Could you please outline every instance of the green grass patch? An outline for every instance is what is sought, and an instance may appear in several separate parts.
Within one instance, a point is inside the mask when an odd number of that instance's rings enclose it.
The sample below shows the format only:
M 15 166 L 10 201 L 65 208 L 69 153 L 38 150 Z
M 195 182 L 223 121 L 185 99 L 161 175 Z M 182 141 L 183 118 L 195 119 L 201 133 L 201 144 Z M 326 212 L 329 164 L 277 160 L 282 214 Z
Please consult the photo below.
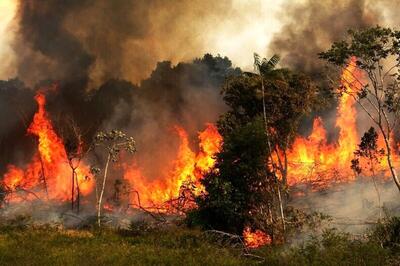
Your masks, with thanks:
M 78 231 L 70 230 L 64 231 L 49 228 L 3 229 L 0 233 L 0 265 L 242 265 L 247 263 L 229 249 L 219 247 L 203 240 L 199 231 L 178 229 L 159 232 L 149 232 L 144 235 L 134 236 L 121 235 L 118 231 L 109 230 L 97 231 Z
M 351 235 L 338 232 L 334 230 L 326 231 L 322 236 L 309 238 L 301 244 L 294 246 L 286 246 L 264 247 L 251 252 L 260 257 L 256 259 L 242 256 L 240 250 L 218 244 L 207 237 L 199 230 L 180 228 L 172 228 L 160 230 L 151 230 L 141 233 L 130 230 L 113 230 L 109 229 L 95 230 L 63 230 L 47 227 L 0 227 L 0 265 L 335 265 L 398 265 L 399 259 L 399 253 L 396 245 L 387 245 L 387 240 L 392 232 L 397 234 L 397 230 L 388 231 L 389 226 L 378 227 L 373 236 L 362 241 L 353 239 Z M 386 244 L 382 245 L 381 239 L 384 239 Z

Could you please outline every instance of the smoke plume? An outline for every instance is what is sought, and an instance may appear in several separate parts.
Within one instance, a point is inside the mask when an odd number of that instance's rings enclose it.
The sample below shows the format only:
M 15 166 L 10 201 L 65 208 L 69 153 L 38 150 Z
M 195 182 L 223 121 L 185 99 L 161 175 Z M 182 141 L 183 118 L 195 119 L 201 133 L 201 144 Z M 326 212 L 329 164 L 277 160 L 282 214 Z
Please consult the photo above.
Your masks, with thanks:
M 317 54 L 327 49 L 335 41 L 343 39 L 348 29 L 358 29 L 373 25 L 379 22 L 381 17 L 375 10 L 371 9 L 365 0 L 352 0 L 336 1 L 332 0 L 324 1 L 308 0 L 298 4 L 294 4 L 290 1 L 286 5 L 282 20 L 284 25 L 279 33 L 277 33 L 271 42 L 270 46 L 270 50 L 282 56 L 282 64 L 289 67 L 308 73 L 314 76 L 318 76 L 323 68 L 323 62 L 319 60 Z

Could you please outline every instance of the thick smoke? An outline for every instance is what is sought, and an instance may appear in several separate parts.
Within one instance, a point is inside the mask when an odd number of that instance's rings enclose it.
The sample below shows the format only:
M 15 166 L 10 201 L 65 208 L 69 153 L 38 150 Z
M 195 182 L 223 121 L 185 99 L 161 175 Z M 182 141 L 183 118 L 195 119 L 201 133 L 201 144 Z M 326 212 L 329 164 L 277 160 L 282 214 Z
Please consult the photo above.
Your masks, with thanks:
M 47 108 L 59 133 L 69 126 L 69 118 L 73 117 L 84 136 L 88 144 L 97 130 L 104 130 L 119 129 L 125 131 L 137 139 L 140 157 L 144 165 L 154 165 L 148 168 L 158 171 L 169 162 L 173 161 L 176 145 L 178 140 L 173 126 L 180 126 L 186 129 L 193 138 L 199 130 L 203 129 L 206 122 L 214 122 L 223 111 L 225 107 L 221 99 L 220 88 L 228 76 L 240 74 L 240 69 L 233 68 L 229 58 L 215 57 L 208 54 L 190 63 L 181 63 L 175 66 L 168 62 L 160 62 L 149 78 L 144 80 L 139 87 L 127 81 L 112 79 L 106 82 L 80 99 L 69 100 L 62 91 L 51 91 L 47 92 L 48 104 Z M 7 104 L 2 105 L 5 113 L 16 114 L 10 117 L 10 121 L 3 124 L 1 135 L 15 140 L 1 142 L 3 160 L 0 166 L 3 171 L 7 163 L 14 162 L 20 157 L 12 156 L 15 150 L 29 151 L 29 149 L 18 149 L 14 144 L 30 138 L 26 136 L 25 131 L 31 120 L 36 107 L 33 98 L 34 92 L 24 87 L 22 83 L 17 81 L 8 81 L 0 84 L 0 92 L 4 92 L 2 98 Z M 20 113 L 24 113 L 24 120 L 14 118 Z M 159 164 L 160 168 L 153 166 Z M 15 135 L 14 131 L 20 132 Z M 23 95 L 18 97 L 17 93 Z
M 134 82 L 138 82 L 149 75 L 158 61 L 163 60 L 171 60 L 175 62 L 192 59 L 207 50 L 201 35 L 205 28 L 231 11 L 232 5 L 231 1 L 184 1 L 168 2 L 156 0 L 145 1 L 123 0 L 112 1 L 100 0 L 88 0 L 56 1 L 46 0 L 44 1 L 20 1 L 17 21 L 19 25 L 19 34 L 14 46 L 18 49 L 18 75 L 21 79 L 29 84 L 34 84 L 43 79 L 52 79 L 66 81 L 70 80 L 79 81 L 93 89 L 99 86 L 111 78 L 128 80 Z
M 104 121 L 103 127 L 107 129 L 120 128 L 136 137 L 138 151 L 136 157 L 146 176 L 156 178 L 163 175 L 175 158 L 179 139 L 174 129 L 175 126 L 180 126 L 188 132 L 193 140 L 199 131 L 203 130 L 206 122 L 215 122 L 219 116 L 225 109 L 220 93 L 220 88 L 227 77 L 240 74 L 240 69 L 233 68 L 229 58 L 215 57 L 208 54 L 201 58 L 195 60 L 191 63 L 181 63 L 175 66 L 168 62 L 160 62 L 149 78 L 144 80 L 139 87 L 133 94 L 133 105 L 128 104 L 124 101 L 119 102 L 111 119 Z
M 89 68 L 95 59 L 85 50 L 79 40 L 64 28 L 64 21 L 66 16 L 75 9 L 81 6 L 86 1 L 21 1 L 18 13 L 19 31 L 20 35 L 16 44 L 16 48 L 20 55 L 18 58 L 18 76 L 32 84 L 45 79 L 60 80 L 66 83 L 72 82 L 69 89 L 79 89 L 87 83 Z
M 122 129 L 137 139 L 139 148 L 150 151 L 148 157 L 152 157 L 152 151 L 159 155 L 161 163 L 167 160 L 165 153 L 172 149 L 168 144 L 175 135 L 173 125 L 181 125 L 193 135 L 204 127 L 205 122 L 214 122 L 224 107 L 219 94 L 220 87 L 228 75 L 237 74 L 240 70 L 233 68 L 229 59 L 207 55 L 203 58 L 173 66 L 170 60 L 156 64 L 161 58 L 178 59 L 192 58 L 205 47 L 200 47 L 202 40 L 196 38 L 192 30 L 198 31 L 204 25 L 198 21 L 194 22 L 191 18 L 200 16 L 205 11 L 212 21 L 230 7 L 229 1 L 215 3 L 211 1 L 181 1 L 174 3 L 167 3 L 163 1 L 95 1 L 91 0 L 77 1 L 47 1 L 20 1 L 16 19 L 18 31 L 13 46 L 17 54 L 17 76 L 32 88 L 40 89 L 56 82 L 58 90 L 47 92 L 48 103 L 47 108 L 59 133 L 65 132 L 70 118 L 74 120 L 84 134 L 84 139 L 88 144 L 96 131 L 103 129 Z M 13 144 L 27 138 L 25 132 L 27 124 L 18 123 L 1 134 L 13 136 L 15 142 L 2 142 L 2 153 L 7 154 L 0 167 L 3 172 L 8 162 L 23 164 L 24 160 L 13 154 Z M 27 96 L 18 99 L 18 106 L 31 106 L 26 112 L 28 126 L 35 109 L 32 90 L 26 89 Z M 154 72 L 139 85 L 132 84 L 149 75 L 156 65 Z M 7 113 L 16 113 L 10 106 Z M 31 149 L 16 149 L 22 153 Z M 160 153 L 162 145 L 166 146 L 163 153 Z M 20 134 L 12 134 L 16 129 Z M 190 28 L 179 26 L 184 24 Z M 26 87 L 21 83 L 18 87 Z
M 323 1 L 313 0 L 306 0 L 296 4 L 288 0 L 281 13 L 282 28 L 274 37 L 268 47 L 270 52 L 278 54 L 282 57 L 282 65 L 309 75 L 322 86 L 330 86 L 326 83 L 324 62 L 318 58 L 318 53 L 328 50 L 333 42 L 345 39 L 348 29 L 361 29 L 376 25 L 398 27 L 400 22 L 397 15 L 399 5 L 398 1 L 388 0 L 380 1 L 358 0 L 344 0 L 340 1 L 330 0 Z M 348 184 L 300 198 L 296 198 L 294 204 L 299 207 L 307 206 L 313 211 L 320 211 L 333 217 L 335 226 L 354 232 L 359 232 L 365 229 L 365 221 L 373 221 L 379 217 L 379 210 L 376 193 L 372 182 L 360 182 Z M 333 141 L 337 140 L 338 131 L 335 127 L 336 115 L 336 106 L 333 102 L 331 107 L 315 113 L 312 117 L 305 119 L 301 131 L 308 135 L 311 129 L 312 121 L 315 116 L 323 116 L 324 126 L 329 130 L 329 139 Z M 399 213 L 398 205 L 393 206 L 393 200 L 398 198 L 397 191 L 391 183 L 380 184 L 382 204 L 389 213 Z M 360 132 L 364 132 L 370 125 L 370 121 L 360 109 L 358 119 Z
M 329 88 L 331 85 L 326 77 L 326 63 L 318 58 L 318 53 L 322 52 L 328 49 L 333 42 L 345 39 L 348 29 L 360 29 L 379 24 L 386 25 L 385 19 L 383 14 L 394 1 L 385 1 L 385 4 L 377 5 L 376 1 L 360 0 L 345 0 L 341 1 L 329 0 L 325 1 L 308 0 L 295 4 L 291 1 L 288 1 L 281 12 L 281 21 L 283 25 L 280 31 L 276 33 L 269 46 L 269 52 L 279 54 L 282 58 L 281 64 L 286 67 L 308 74 L 322 87 Z M 335 119 L 336 105 L 332 97 L 330 107 L 313 114 L 322 117 L 329 132 L 328 136 L 330 141 L 336 140 L 339 132 L 335 126 Z M 310 116 L 302 124 L 301 132 L 307 135 L 309 134 L 314 116 Z
M 366 0 L 348 0 L 338 1 L 330 0 L 324 1 L 308 0 L 298 4 L 294 4 L 290 0 L 286 5 L 282 20 L 283 26 L 280 32 L 277 33 L 271 42 L 269 47 L 271 51 L 282 56 L 282 64 L 284 65 L 318 77 L 323 69 L 323 62 L 319 60 L 317 54 L 329 48 L 332 42 L 343 39 L 348 29 L 358 29 L 377 24 L 381 21 L 381 16 L 374 10 L 369 8 Z

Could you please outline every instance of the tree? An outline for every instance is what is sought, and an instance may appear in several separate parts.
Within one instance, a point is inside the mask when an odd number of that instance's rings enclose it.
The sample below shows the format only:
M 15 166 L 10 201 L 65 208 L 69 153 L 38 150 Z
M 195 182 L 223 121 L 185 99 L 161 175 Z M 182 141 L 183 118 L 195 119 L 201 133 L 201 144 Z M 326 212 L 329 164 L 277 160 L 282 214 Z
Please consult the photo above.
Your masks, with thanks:
M 58 130 L 64 145 L 67 156 L 68 164 L 71 169 L 71 210 L 76 209 L 79 214 L 80 206 L 80 190 L 77 171 L 79 167 L 81 162 L 87 153 L 90 151 L 91 145 L 84 145 L 83 139 L 83 135 L 76 121 L 72 116 L 59 115 L 53 122 Z
M 350 95 L 361 107 L 377 127 L 385 142 L 385 155 L 392 178 L 400 192 L 400 182 L 393 164 L 392 157 L 393 150 L 392 145 L 393 132 L 397 128 L 399 120 L 400 102 L 399 84 L 400 80 L 400 31 L 380 27 L 380 25 L 375 27 L 356 31 L 349 30 L 347 39 L 333 44 L 330 49 L 325 52 L 320 53 L 320 58 L 325 60 L 334 66 L 346 71 L 345 66 L 351 63 L 358 71 L 345 73 L 351 80 L 344 80 L 346 84 L 353 83 L 359 90 L 353 90 L 350 86 L 342 85 L 339 92 Z M 361 73 L 361 77 L 356 74 Z
M 269 120 L 267 117 L 265 91 L 264 78 L 269 81 L 269 77 L 275 80 L 275 74 L 278 71 L 274 70 L 280 59 L 279 56 L 275 55 L 268 60 L 264 58 L 261 60 L 258 54 L 254 53 L 254 66 L 256 71 L 260 78 L 261 82 L 262 101 L 263 111 L 263 119 L 265 130 L 266 136 L 268 157 L 267 161 L 267 165 L 270 165 L 272 168 L 272 172 L 275 172 L 277 164 L 274 161 L 273 148 L 271 142 L 269 131 Z M 275 175 L 274 180 L 276 184 L 277 193 L 279 202 L 279 206 L 282 226 L 285 232 L 285 223 L 281 190 L 278 180 L 277 175 Z M 277 152 L 277 145 L 275 145 L 275 149 L 281 172 L 282 179 L 283 183 L 286 183 L 287 177 L 287 160 L 285 162 L 285 167 L 282 163 L 279 152 Z M 284 158 L 287 159 L 285 155 Z
M 254 211 L 270 203 L 269 196 L 271 195 L 268 190 L 270 186 L 268 182 L 273 179 L 265 178 L 270 174 L 265 164 L 265 159 L 267 156 L 267 152 L 263 122 L 261 116 L 259 118 L 238 127 L 230 134 L 224 136 L 223 150 L 217 155 L 215 168 L 205 176 L 202 182 L 207 193 L 197 198 L 198 208 L 198 214 L 203 223 L 212 228 L 240 234 L 253 218 Z
M 97 218 L 98 226 L 101 227 L 101 218 L 102 202 L 106 184 L 108 171 L 110 162 L 118 162 L 118 156 L 122 150 L 124 150 L 130 153 L 134 153 L 136 151 L 135 142 L 133 138 L 128 136 L 124 133 L 120 131 L 116 130 L 111 131 L 106 133 L 102 131 L 96 134 L 94 142 L 95 146 L 102 146 L 107 151 L 107 155 L 103 172 L 103 177 L 101 181 L 96 179 Z M 92 172 L 99 173 L 100 169 L 96 168 L 92 168 Z M 101 182 L 101 187 L 99 187 L 99 181 Z
M 297 130 L 302 117 L 318 107 L 322 106 L 325 102 L 318 97 L 323 91 L 319 88 L 307 77 L 299 73 L 294 73 L 287 69 L 275 69 L 279 61 L 279 56 L 275 55 L 268 60 L 264 58 L 262 60 L 256 53 L 254 56 L 254 64 L 257 76 L 260 82 L 261 95 L 262 101 L 262 108 L 268 146 L 270 150 L 268 160 L 268 165 L 281 177 L 283 185 L 287 186 L 287 167 L 288 163 L 286 153 L 297 134 Z
M 381 202 L 380 193 L 377 185 L 376 178 L 376 165 L 379 164 L 381 158 L 384 154 L 384 149 L 378 149 L 378 145 L 377 143 L 378 139 L 378 135 L 373 126 L 368 131 L 364 133 L 363 137 L 361 138 L 361 142 L 358 146 L 358 149 L 354 153 L 355 157 L 352 161 L 351 167 L 357 174 L 361 174 L 364 169 L 363 168 L 359 160 L 366 159 L 366 168 L 370 173 L 372 177 L 374 185 L 377 195 L 379 208 L 381 208 Z M 379 212 L 379 216 L 382 214 Z
M 195 213 L 200 221 L 213 228 L 238 233 L 245 227 L 249 226 L 255 229 L 261 229 L 269 233 L 275 243 L 282 239 L 284 222 L 282 201 L 279 197 L 280 190 L 285 187 L 286 180 L 285 163 L 278 164 L 277 157 L 281 158 L 291 144 L 302 116 L 312 109 L 318 99 L 318 88 L 314 86 L 310 79 L 301 74 L 295 73 L 287 69 L 274 69 L 272 60 L 263 60 L 258 69 L 268 69 L 257 74 L 246 72 L 239 76 L 228 79 L 222 90 L 224 100 L 230 109 L 218 120 L 218 129 L 224 140 L 221 152 L 217 155 L 215 168 L 203 178 L 206 193 L 197 198 L 199 208 Z M 265 64 L 272 64 L 266 68 Z

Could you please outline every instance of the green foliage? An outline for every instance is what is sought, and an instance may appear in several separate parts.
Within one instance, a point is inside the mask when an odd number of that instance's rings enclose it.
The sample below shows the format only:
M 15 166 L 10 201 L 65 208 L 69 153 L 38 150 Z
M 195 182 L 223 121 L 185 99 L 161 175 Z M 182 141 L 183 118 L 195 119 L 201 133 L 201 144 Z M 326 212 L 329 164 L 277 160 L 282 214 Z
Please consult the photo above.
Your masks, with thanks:
M 292 72 L 286 69 L 273 70 L 273 74 L 264 78 L 265 84 L 265 102 L 267 119 L 269 127 L 273 129 L 270 133 L 275 136 L 275 140 L 284 148 L 288 147 L 296 132 L 301 118 L 318 106 L 322 104 L 321 100 L 319 96 L 321 92 L 312 82 L 309 78 L 304 75 Z M 262 114 L 263 110 L 263 101 L 261 89 L 261 79 L 257 76 L 251 73 L 246 73 L 240 76 L 230 79 L 222 89 L 223 99 L 230 109 L 219 121 L 219 128 L 222 135 L 229 134 L 230 131 L 234 130 L 235 125 L 241 125 L 249 122 Z
M 391 28 L 383 28 L 379 26 L 369 28 L 357 31 L 351 30 L 348 31 L 349 39 L 334 43 L 330 49 L 326 52 L 320 53 L 320 57 L 334 64 L 343 66 L 347 64 L 347 60 L 354 55 L 358 58 L 357 65 L 362 69 L 369 69 L 376 63 L 392 55 L 398 56 L 400 53 L 400 31 L 389 29 Z
M 200 224 L 204 227 L 240 234 L 245 226 L 249 226 L 255 229 L 261 229 L 273 236 L 279 220 L 275 214 L 279 203 L 277 191 L 281 189 L 280 181 L 272 168 L 267 166 L 272 154 L 280 156 L 276 148 L 285 151 L 289 148 L 297 131 L 298 124 L 302 116 L 312 110 L 318 102 L 319 89 L 306 76 L 283 69 L 275 69 L 280 57 L 274 56 L 268 60 L 255 55 L 255 65 L 257 74 L 247 72 L 228 80 L 222 91 L 224 102 L 231 108 L 218 120 L 218 129 L 224 139 L 222 150 L 216 157 L 215 168 L 206 175 L 202 181 L 207 193 L 197 198 L 198 209 L 188 215 L 189 224 Z
M 358 145 L 358 149 L 354 152 L 355 158 L 351 162 L 351 167 L 356 173 L 360 174 L 363 170 L 360 164 L 360 159 L 363 158 L 367 159 L 367 164 L 371 172 L 374 172 L 374 164 L 379 163 L 381 158 L 384 154 L 384 149 L 378 149 L 378 145 L 377 143 L 378 139 L 378 135 L 373 126 L 368 131 L 364 133 L 363 137 L 361 139 L 361 143 Z
M 388 248 L 398 253 L 400 252 L 400 217 L 391 217 L 377 224 L 373 229 L 371 233 L 371 238 L 379 243 L 383 247 Z
M 257 119 L 238 128 L 224 138 L 224 148 L 217 156 L 217 161 L 214 170 L 207 174 L 202 181 L 207 193 L 197 199 L 198 207 L 198 218 L 202 220 L 206 227 L 221 230 L 225 230 L 230 232 L 241 233 L 246 223 L 252 219 L 252 210 L 266 203 L 266 197 L 268 194 L 265 190 L 269 181 L 266 177 L 269 175 L 265 166 L 266 151 L 265 132 L 261 118 Z

